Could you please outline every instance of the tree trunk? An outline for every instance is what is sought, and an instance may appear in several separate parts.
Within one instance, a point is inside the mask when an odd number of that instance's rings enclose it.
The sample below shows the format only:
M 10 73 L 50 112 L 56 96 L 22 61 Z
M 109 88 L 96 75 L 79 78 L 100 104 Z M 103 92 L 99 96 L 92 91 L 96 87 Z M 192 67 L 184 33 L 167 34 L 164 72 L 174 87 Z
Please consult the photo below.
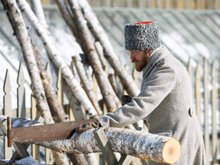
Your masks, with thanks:
M 59 102 L 57 96 L 55 92 L 52 88 L 52 85 L 49 77 L 45 69 L 45 65 L 44 65 L 39 53 L 33 44 L 33 48 L 35 55 L 35 56 L 39 70 L 40 70 L 40 74 L 42 81 L 46 96 L 48 104 L 54 120 L 56 121 L 54 122 L 63 122 L 67 121 L 68 117 L 65 113 L 63 107 L 62 109 L 62 105 Z
M 69 101 L 70 106 L 73 111 L 74 116 L 76 120 L 82 120 L 86 119 L 86 115 L 83 112 L 83 110 L 79 103 L 75 98 L 74 96 L 70 91 L 68 86 L 66 85 L 65 85 L 66 83 L 64 82 L 64 92 L 66 95 Z M 93 154 L 86 155 L 82 154 L 70 153 L 68 155 L 73 162 L 73 163 L 79 165 L 87 165 L 89 161 L 89 165 L 94 165 L 98 164 L 97 160 Z M 93 160 L 92 162 L 89 160 Z M 88 113 L 90 112 L 85 112 Z M 88 162 L 85 161 L 87 160 Z M 90 114 L 89 116 L 91 116 Z
M 31 0 L 31 5 L 34 12 L 39 21 L 43 27 L 47 29 L 48 27 L 44 14 L 41 2 L 41 0 Z
M 75 36 L 77 40 L 80 44 L 83 50 L 86 54 L 89 60 L 94 72 L 101 91 L 104 100 L 109 111 L 113 111 L 119 107 L 120 106 L 120 102 L 116 95 L 115 94 L 109 81 L 104 71 L 103 70 L 99 59 L 94 46 L 94 40 L 86 24 L 79 6 L 78 2 L 76 1 L 69 0 L 70 6 L 71 11 L 73 16 L 72 21 L 74 20 L 73 24 L 75 25 L 76 30 L 73 30 Z
M 90 100 L 95 108 L 98 115 L 101 115 L 102 112 L 98 104 L 98 102 L 95 95 L 94 91 L 93 86 L 92 87 L 88 81 L 85 71 L 85 70 L 80 57 L 78 56 L 80 55 L 75 55 L 77 56 L 73 56 L 72 58 L 78 73 L 84 88 L 84 89 L 86 92 Z
M 18 41 L 21 47 L 28 70 L 33 85 L 34 95 L 36 99 L 37 103 L 37 107 L 38 111 L 40 111 L 45 123 L 48 124 L 54 123 L 47 103 L 45 94 L 42 82 L 40 77 L 39 72 L 36 61 L 34 55 L 34 50 L 33 52 L 31 41 L 28 35 L 27 30 L 19 9 L 18 9 L 16 4 L 15 1 L 11 0 L 3 0 L 2 2 L 5 10 L 7 11 L 7 14 L 15 33 Z M 63 155 L 54 151 L 53 150 L 53 154 L 57 161 L 62 162 L 62 164 L 64 164 L 63 157 Z
M 37 103 L 38 109 L 41 113 L 42 117 L 45 119 L 45 123 L 50 124 L 48 123 L 53 123 L 53 119 L 52 119 L 46 99 L 45 93 L 43 87 L 36 61 L 34 55 L 31 42 L 23 19 L 21 15 L 20 11 L 17 7 L 15 1 L 11 0 L 2 0 L 3 5 L 5 9 L 7 12 L 8 17 L 18 41 L 21 47 L 28 70 L 33 85 L 34 95 L 36 99 Z
M 59 54 L 57 53 L 56 48 L 52 41 L 52 37 L 51 39 L 50 34 L 46 29 L 45 30 L 39 22 L 36 16 L 35 16 L 27 2 L 24 0 L 20 0 L 16 2 L 20 5 L 19 6 L 26 15 L 34 27 L 42 41 L 43 42 L 48 54 L 50 58 L 57 68 L 61 68 L 61 71 L 64 78 L 67 83 L 71 88 L 72 93 L 75 95 L 76 99 L 80 101 L 80 102 L 84 107 L 87 111 L 91 111 L 90 115 L 91 114 L 96 114 L 96 112 L 93 106 L 87 96 L 85 92 L 75 78 L 74 78 L 72 73 L 70 69 L 67 65 L 63 60 Z
M 108 61 L 114 69 L 116 73 L 119 77 L 122 83 L 128 94 L 128 95 L 132 96 L 136 96 L 137 95 L 139 90 L 135 84 L 130 74 L 128 74 L 126 70 L 120 62 L 106 34 L 103 29 L 98 20 L 87 1 L 88 0 L 79 0 L 79 2 L 84 12 L 84 15 L 88 23 L 91 27 L 91 29 L 96 39 L 98 39 L 102 46 L 103 46 L 104 52 L 105 57 L 109 60 Z
M 179 158 L 180 154 L 180 145 L 178 141 L 171 137 L 160 136 L 158 135 L 145 132 L 135 131 L 127 129 L 117 128 L 107 128 L 104 130 L 108 141 L 109 141 L 114 152 L 118 152 L 122 154 L 131 155 L 143 159 L 153 160 L 154 161 L 164 163 L 173 163 Z M 60 151 L 69 152 L 69 153 L 74 152 L 83 153 L 100 152 L 98 145 L 94 137 L 93 128 L 71 139 L 40 143 L 40 145 Z

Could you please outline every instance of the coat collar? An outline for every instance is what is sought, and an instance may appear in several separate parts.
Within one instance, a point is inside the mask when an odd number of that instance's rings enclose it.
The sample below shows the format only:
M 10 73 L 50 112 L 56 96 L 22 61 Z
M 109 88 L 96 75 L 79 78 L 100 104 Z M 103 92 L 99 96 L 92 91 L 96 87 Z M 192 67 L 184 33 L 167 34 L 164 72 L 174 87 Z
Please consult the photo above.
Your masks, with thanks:
M 162 46 L 158 48 L 153 51 L 148 63 L 143 70 L 143 75 L 145 78 L 152 69 L 160 60 L 164 58 L 170 54 L 168 49 L 166 47 Z

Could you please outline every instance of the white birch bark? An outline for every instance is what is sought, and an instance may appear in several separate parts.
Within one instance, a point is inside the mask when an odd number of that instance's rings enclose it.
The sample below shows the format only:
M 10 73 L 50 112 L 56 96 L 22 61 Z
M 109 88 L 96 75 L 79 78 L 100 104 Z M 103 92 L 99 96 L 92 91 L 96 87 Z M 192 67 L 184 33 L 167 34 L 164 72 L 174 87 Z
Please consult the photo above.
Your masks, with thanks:
M 42 58 L 41 60 L 40 54 L 34 44 L 33 47 L 33 51 L 34 49 L 35 58 L 38 66 L 39 72 L 40 70 L 40 75 L 44 89 L 47 101 L 53 118 L 55 122 L 63 122 L 67 121 L 68 117 L 65 112 L 61 104 L 59 103 L 58 98 L 53 88 L 52 87 L 51 79 L 45 69 L 45 63 L 44 65 Z
M 93 105 L 95 108 L 98 115 L 101 115 L 102 112 L 98 104 L 98 101 L 97 101 L 93 87 L 88 81 L 85 71 L 85 70 L 80 57 L 78 56 L 80 55 L 75 55 L 77 56 L 73 56 L 72 58 L 80 78 L 83 85 L 84 89 L 86 92 Z
M 34 13 L 32 11 L 28 3 L 24 0 L 20 0 L 16 2 L 18 3 L 21 10 L 24 11 L 25 14 L 34 27 L 37 32 L 38 32 L 39 36 L 42 40 L 50 58 L 57 68 L 61 68 L 61 71 L 63 76 L 67 83 L 71 88 L 71 90 L 75 96 L 78 101 L 83 105 L 86 110 L 90 112 L 90 114 L 96 115 L 96 112 L 92 104 L 88 98 L 85 92 L 77 81 L 73 76 L 72 72 L 71 71 L 67 65 L 63 60 L 56 50 L 55 46 L 52 41 L 54 41 L 53 40 L 50 34 L 47 30 L 42 27 Z
M 82 13 L 79 4 L 77 0 L 69 0 L 70 7 L 74 19 L 74 23 L 78 33 L 76 34 L 75 35 L 77 40 L 81 45 L 83 50 L 87 55 L 87 56 L 95 74 L 95 76 L 99 85 L 103 98 L 107 107 L 108 111 L 113 111 L 119 107 L 120 106 L 120 102 L 118 98 L 114 92 L 112 87 L 105 73 L 102 68 L 100 61 L 97 54 L 95 50 L 94 41 L 94 39 L 90 32 Z
M 108 60 L 111 65 L 114 69 L 116 73 L 119 77 L 122 83 L 128 94 L 128 95 L 132 96 L 136 96 L 137 95 L 139 90 L 135 84 L 131 76 L 131 75 L 128 74 L 126 70 L 121 63 L 118 58 L 104 30 L 98 20 L 92 9 L 88 3 L 87 0 L 79 0 L 79 3 L 84 12 L 84 16 L 88 22 L 88 23 L 92 28 L 93 33 L 95 36 L 96 39 L 97 37 L 99 41 L 102 45 L 105 53 L 104 54 L 105 56 Z
M 45 94 L 42 82 L 40 76 L 36 61 L 34 56 L 34 52 L 32 48 L 32 44 L 27 32 L 27 30 L 23 19 L 21 13 L 16 4 L 14 0 L 8 0 L 3 2 L 3 4 L 6 10 L 8 10 L 7 14 L 12 26 L 14 29 L 17 38 L 22 49 L 23 54 L 26 62 L 33 86 L 34 93 L 37 103 L 38 110 L 40 111 L 45 123 L 48 124 L 54 123 L 47 103 Z M 59 164 L 67 164 L 69 163 L 65 162 L 64 155 L 55 151 L 52 151 L 55 158 L 56 162 L 59 162 Z
M 127 129 L 119 128 L 106 128 L 104 130 L 107 138 L 110 143 L 112 148 L 114 152 L 118 152 L 124 154 L 131 155 L 143 159 L 153 160 L 154 161 L 164 163 L 174 163 L 179 158 L 180 154 L 180 143 L 172 137 L 161 136 L 145 132 L 135 131 Z M 96 140 L 93 133 L 93 128 L 71 139 L 40 143 L 40 145 L 57 150 L 67 152 L 89 153 L 94 152 L 100 152 L 100 149 Z
M 46 29 L 48 29 L 48 27 L 44 14 L 42 6 L 41 0 L 31 0 L 32 7 L 35 14 L 42 26 Z
M 29 36 L 22 16 L 20 11 L 17 6 L 14 0 L 3 0 L 2 2 L 4 7 L 7 12 L 8 17 L 15 32 L 18 41 L 22 49 L 23 54 L 28 68 L 28 71 L 30 75 L 32 81 L 34 93 L 37 103 L 38 109 L 41 113 L 42 116 L 47 124 L 54 123 L 53 119 L 52 119 L 46 99 L 45 94 L 37 65 L 32 47 L 31 41 Z
M 64 91 L 66 95 L 68 98 L 70 106 L 73 111 L 74 116 L 76 120 L 76 121 L 85 120 L 86 118 L 86 117 L 85 113 L 82 112 L 84 112 L 78 101 L 76 100 L 74 95 L 70 92 L 69 87 L 70 86 L 65 85 L 66 83 L 64 82 Z M 97 156 L 92 153 L 86 155 L 82 154 L 74 154 L 77 162 L 76 163 L 76 164 L 80 164 L 80 163 L 84 165 L 88 164 L 85 161 L 85 157 L 87 161 L 88 161 L 89 165 L 97 165 L 98 163 L 96 157 Z M 72 154 L 68 154 L 68 155 L 70 158 L 71 159 L 73 155 Z M 88 111 L 87 113 L 89 113 Z M 89 116 L 91 116 L 90 114 Z

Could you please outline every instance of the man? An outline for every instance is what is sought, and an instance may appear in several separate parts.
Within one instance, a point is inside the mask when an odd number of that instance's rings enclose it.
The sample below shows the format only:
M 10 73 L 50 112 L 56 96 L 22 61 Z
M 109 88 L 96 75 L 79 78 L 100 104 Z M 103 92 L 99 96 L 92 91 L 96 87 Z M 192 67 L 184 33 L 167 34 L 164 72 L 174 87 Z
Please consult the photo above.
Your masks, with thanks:
M 104 127 L 123 127 L 143 119 L 146 121 L 149 132 L 152 133 L 167 136 L 172 136 L 181 142 L 181 155 L 179 159 L 174 165 L 202 165 L 206 164 L 202 135 L 200 130 L 200 126 L 197 120 L 196 114 L 192 108 L 192 92 L 190 80 L 187 72 L 184 66 L 163 46 L 161 46 L 159 36 L 159 27 L 157 23 L 150 21 L 147 22 L 141 22 L 134 24 L 127 24 L 125 27 L 125 41 L 126 49 L 131 51 L 131 62 L 133 62 L 137 71 L 143 71 L 143 76 L 140 94 L 136 97 L 133 97 L 131 101 L 115 111 L 98 117 L 99 123 Z M 149 165 L 160 164 L 155 162 L 149 161 Z

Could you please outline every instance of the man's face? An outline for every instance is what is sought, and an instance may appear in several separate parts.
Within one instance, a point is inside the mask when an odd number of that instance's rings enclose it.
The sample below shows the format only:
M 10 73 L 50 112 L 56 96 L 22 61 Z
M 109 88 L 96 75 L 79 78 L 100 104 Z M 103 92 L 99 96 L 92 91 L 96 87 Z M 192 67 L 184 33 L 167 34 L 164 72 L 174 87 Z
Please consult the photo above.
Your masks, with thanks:
M 145 51 L 134 50 L 130 50 L 130 56 L 131 62 L 135 64 L 135 67 L 138 72 L 141 72 L 147 64 L 148 58 L 148 56 Z

